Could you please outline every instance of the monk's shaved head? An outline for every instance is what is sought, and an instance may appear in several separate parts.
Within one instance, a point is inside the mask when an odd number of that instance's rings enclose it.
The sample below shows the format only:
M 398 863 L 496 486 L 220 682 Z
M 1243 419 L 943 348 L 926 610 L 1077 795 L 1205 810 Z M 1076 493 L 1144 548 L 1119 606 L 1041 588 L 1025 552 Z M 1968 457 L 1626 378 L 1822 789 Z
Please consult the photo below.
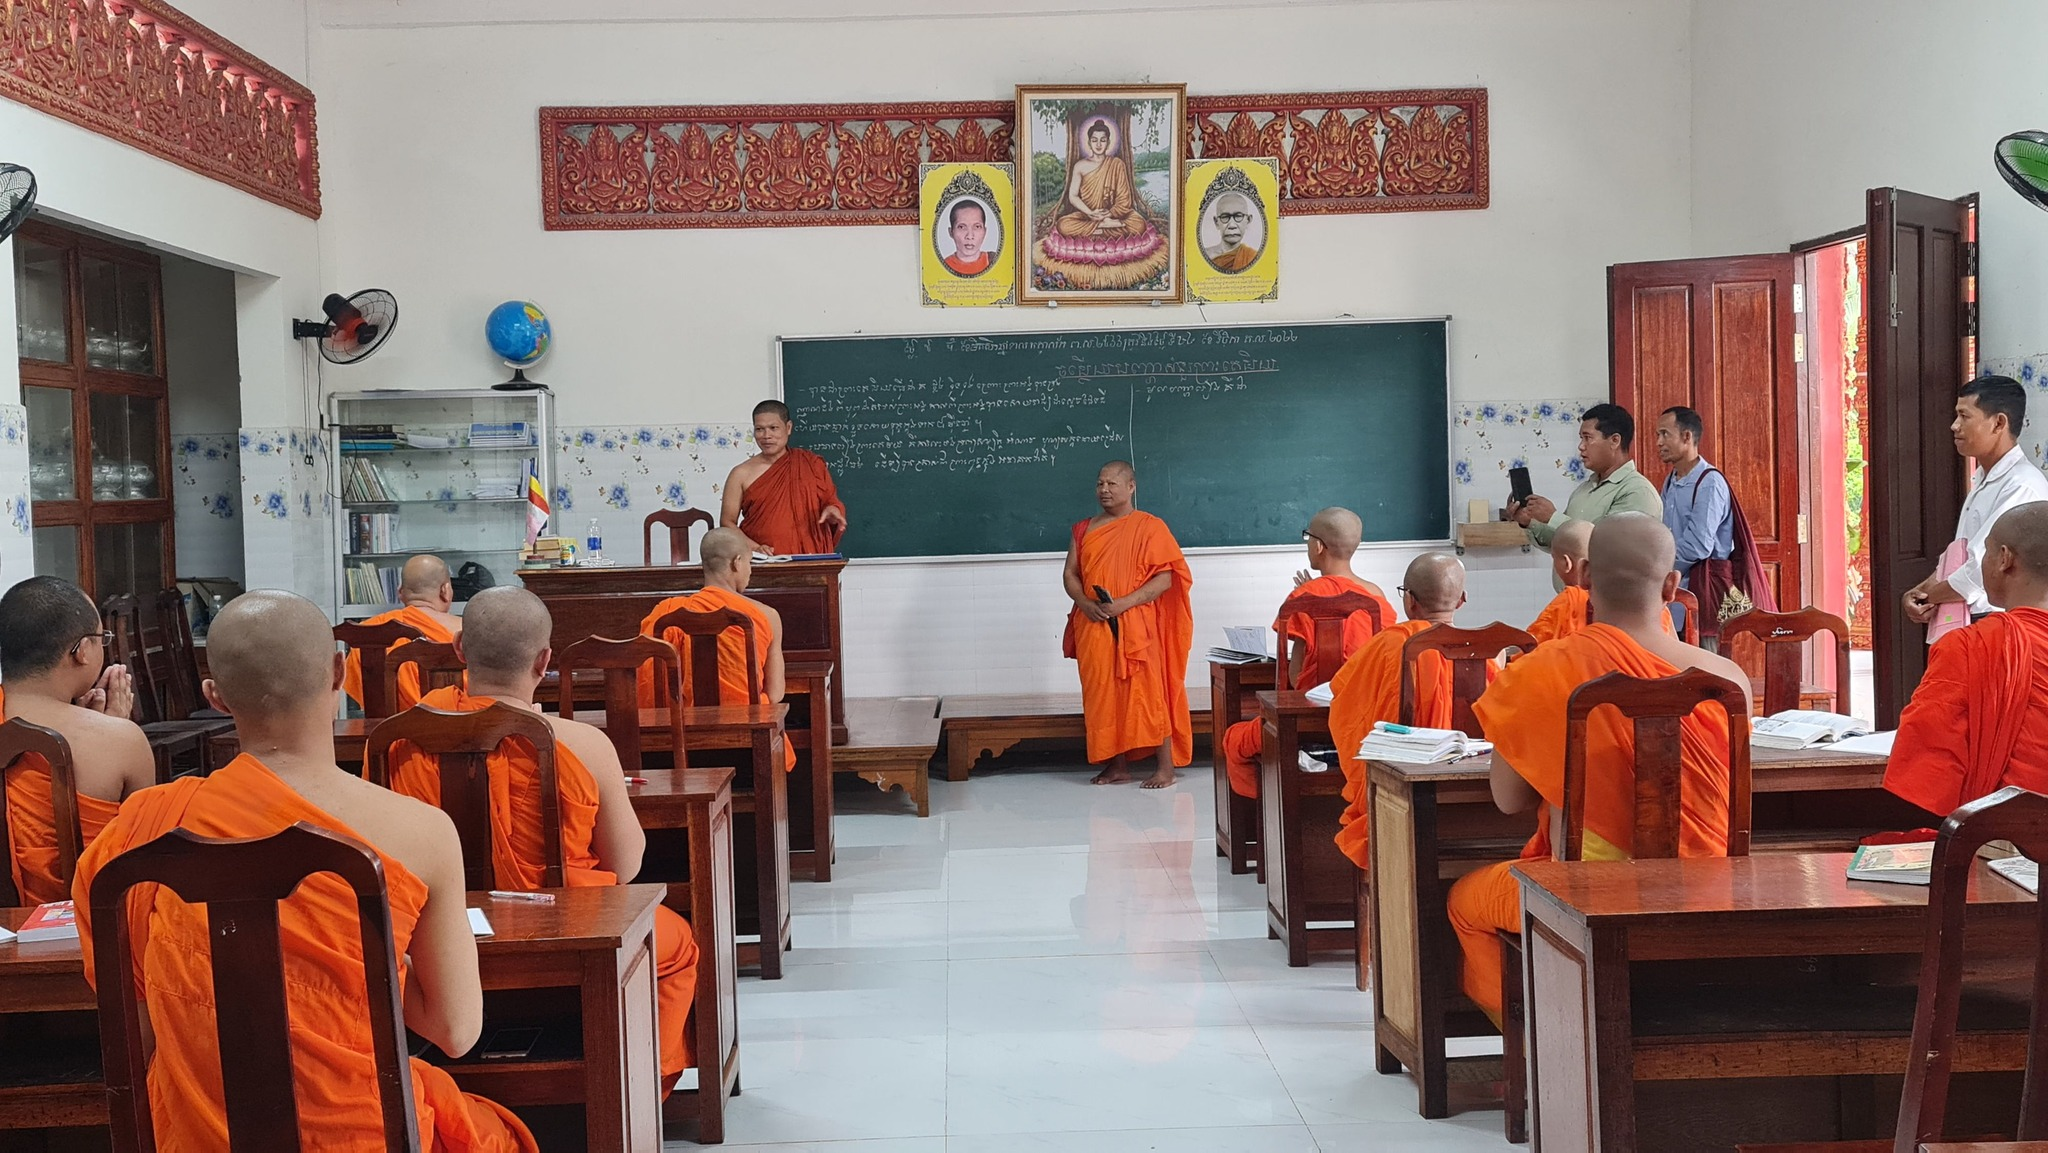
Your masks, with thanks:
M 404 565 L 401 574 L 401 592 L 418 597 L 432 598 L 450 581 L 449 567 L 441 558 L 430 554 L 412 556 Z
M 1109 474 L 1113 473 L 1131 481 L 1135 480 L 1135 468 L 1130 462 L 1119 459 L 1105 463 L 1098 471 L 1098 475 Z
M 1465 569 L 1457 557 L 1449 553 L 1431 552 L 1416 557 L 1407 568 L 1404 578 L 1404 586 L 1408 595 L 1414 599 L 1419 610 L 1425 613 L 1441 613 L 1454 611 L 1462 604 L 1465 594 Z
M 2036 501 L 2015 506 L 1998 518 L 1987 537 L 1986 553 L 1997 547 L 2004 547 L 2012 551 L 2020 567 L 2036 578 L 2048 578 L 2048 501 Z
M 499 586 L 484 590 L 470 599 L 464 613 L 460 643 L 466 667 L 484 677 L 518 676 L 528 672 L 542 651 L 550 646 L 552 618 L 544 603 L 530 591 L 516 586 Z
M 724 527 L 711 530 L 702 538 L 699 548 L 700 563 L 707 569 L 723 572 L 738 558 L 750 556 L 756 549 L 756 545 L 741 529 L 733 527 Z
M 1567 556 L 1575 563 L 1584 562 L 1588 557 L 1594 530 L 1593 522 L 1581 520 L 1571 520 L 1555 532 L 1551 544 L 1553 554 Z
M 211 624 L 208 635 L 208 664 L 215 691 L 239 721 L 259 723 L 306 710 L 334 711 L 336 652 L 332 628 L 322 611 L 310 601 L 291 592 L 279 590 L 252 590 L 229 602 Z
M 1597 616 L 1604 617 L 1610 612 L 1640 614 L 1662 610 L 1666 577 L 1674 572 L 1675 544 L 1672 534 L 1659 519 L 1633 512 L 1614 514 L 1600 521 L 1592 532 L 1589 553 L 1590 590 Z
M 1318 511 L 1308 524 L 1308 531 L 1323 543 L 1324 549 L 1337 559 L 1348 559 L 1354 554 L 1362 538 L 1362 521 L 1355 513 L 1345 508 L 1333 506 Z

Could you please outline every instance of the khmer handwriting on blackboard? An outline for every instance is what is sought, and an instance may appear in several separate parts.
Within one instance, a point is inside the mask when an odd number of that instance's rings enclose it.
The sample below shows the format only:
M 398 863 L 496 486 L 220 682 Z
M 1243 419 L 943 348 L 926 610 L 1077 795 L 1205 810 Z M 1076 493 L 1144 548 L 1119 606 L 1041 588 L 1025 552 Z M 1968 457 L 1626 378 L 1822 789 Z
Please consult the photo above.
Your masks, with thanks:
M 788 338 L 779 347 L 784 397 L 797 412 L 797 442 L 829 460 L 853 521 L 843 546 L 850 556 L 929 556 L 1062 551 L 1072 521 L 1093 511 L 1093 477 L 1102 461 L 1128 457 L 1138 466 L 1139 506 L 1166 518 L 1185 547 L 1296 543 L 1309 514 L 1330 503 L 1360 511 L 1372 540 L 1443 539 L 1450 531 L 1448 396 L 1444 320 L 897 337 Z

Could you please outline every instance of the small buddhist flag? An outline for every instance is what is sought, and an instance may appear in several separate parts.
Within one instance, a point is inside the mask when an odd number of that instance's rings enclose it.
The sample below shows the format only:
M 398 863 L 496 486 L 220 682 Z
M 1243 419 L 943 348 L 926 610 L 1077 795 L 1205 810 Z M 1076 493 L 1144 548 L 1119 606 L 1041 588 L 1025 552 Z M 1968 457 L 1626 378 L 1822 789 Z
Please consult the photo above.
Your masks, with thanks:
M 528 545 L 531 546 L 538 537 L 548 521 L 551 511 L 548 498 L 537 475 L 537 463 L 530 463 L 526 489 L 527 501 Z

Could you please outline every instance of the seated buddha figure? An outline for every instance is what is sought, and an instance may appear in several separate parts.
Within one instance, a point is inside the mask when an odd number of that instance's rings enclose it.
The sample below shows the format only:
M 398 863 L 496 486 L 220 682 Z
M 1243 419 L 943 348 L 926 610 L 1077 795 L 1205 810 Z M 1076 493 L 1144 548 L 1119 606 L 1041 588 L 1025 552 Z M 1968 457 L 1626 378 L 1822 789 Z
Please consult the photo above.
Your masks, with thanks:
M 1057 219 L 1054 226 L 1061 235 L 1074 238 L 1133 237 L 1151 230 L 1151 225 L 1137 208 L 1135 187 L 1129 163 L 1122 157 L 1110 154 L 1111 134 L 1107 124 L 1096 119 L 1086 128 L 1086 155 L 1075 162 L 1064 196 L 1068 207 Z

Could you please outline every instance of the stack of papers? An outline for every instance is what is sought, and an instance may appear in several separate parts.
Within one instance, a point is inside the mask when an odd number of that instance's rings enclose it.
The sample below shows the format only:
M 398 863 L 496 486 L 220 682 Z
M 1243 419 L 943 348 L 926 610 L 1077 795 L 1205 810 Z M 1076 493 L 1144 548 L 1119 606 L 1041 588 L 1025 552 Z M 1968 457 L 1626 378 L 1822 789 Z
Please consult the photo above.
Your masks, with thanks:
M 1419 764 L 1441 763 L 1489 753 L 1493 750 L 1490 742 L 1469 737 L 1461 731 L 1412 727 L 1379 721 L 1360 745 L 1357 759 Z
M 473 447 L 525 447 L 535 445 L 536 441 L 526 422 L 473 422 L 470 427 L 469 443 Z
M 479 478 L 468 492 L 472 498 L 482 500 L 509 500 L 518 498 L 522 493 L 524 485 L 524 476 L 517 478 Z
M 1211 662 L 1225 664 L 1248 664 L 1273 659 L 1268 644 L 1269 630 L 1256 626 L 1225 626 L 1226 641 L 1223 646 L 1210 648 L 1208 658 Z
M 456 437 L 408 431 L 402 435 L 406 447 L 430 449 L 449 449 L 457 447 Z
M 2027 891 L 2039 895 L 2038 862 L 2024 856 L 2016 855 L 1989 861 L 1988 866 L 1994 871 Z
M 1334 692 L 1329 681 L 1304 691 L 1304 697 L 1311 703 L 1327 707 L 1333 703 Z
M 1871 734 L 1871 728 L 1856 718 L 1836 713 L 1814 710 L 1788 710 L 1753 721 L 1751 739 L 1752 746 L 1792 750 L 1810 748 L 1823 743 L 1834 743 L 1847 737 Z

